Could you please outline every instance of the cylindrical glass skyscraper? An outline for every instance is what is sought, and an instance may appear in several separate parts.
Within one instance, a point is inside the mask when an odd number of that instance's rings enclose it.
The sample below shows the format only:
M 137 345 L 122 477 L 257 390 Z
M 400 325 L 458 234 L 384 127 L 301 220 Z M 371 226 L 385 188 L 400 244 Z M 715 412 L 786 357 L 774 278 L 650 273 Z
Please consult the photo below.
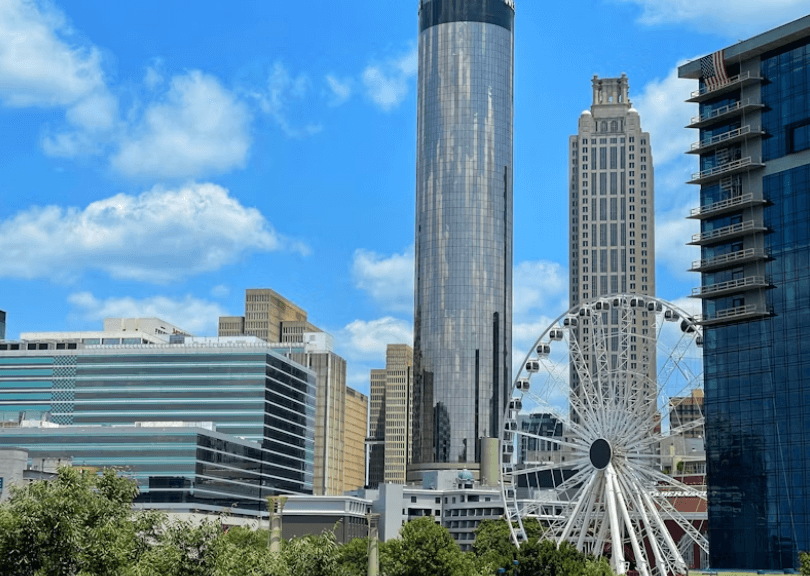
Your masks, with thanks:
M 478 468 L 481 438 L 498 436 L 511 373 L 513 192 L 513 130 L 514 4 L 512 0 L 420 0 L 415 249 L 415 286 L 413 446 L 409 478 L 416 479 L 429 469 Z

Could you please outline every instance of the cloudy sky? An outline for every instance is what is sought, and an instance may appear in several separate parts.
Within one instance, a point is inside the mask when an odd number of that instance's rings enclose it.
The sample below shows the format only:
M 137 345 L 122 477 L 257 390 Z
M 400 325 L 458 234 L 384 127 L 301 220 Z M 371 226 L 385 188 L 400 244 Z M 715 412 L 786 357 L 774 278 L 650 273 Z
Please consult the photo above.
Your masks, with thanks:
M 349 382 L 366 392 L 369 368 L 383 365 L 385 343 L 411 341 L 412 317 L 417 0 L 214 1 L 0 0 L 0 307 L 9 313 L 8 337 L 27 331 L 99 329 L 106 316 L 159 316 L 201 335 L 215 335 L 218 315 L 242 314 L 245 287 L 271 287 L 306 309 L 312 322 L 335 335 L 337 351 L 349 360 Z M 524 0 L 517 2 L 515 136 L 515 345 L 520 357 L 548 323 L 567 309 L 567 137 L 576 130 L 578 114 L 590 105 L 592 76 L 630 76 L 631 98 L 651 136 L 655 165 L 659 297 L 682 301 L 699 279 L 685 272 L 697 253 L 683 245 L 696 226 L 683 218 L 697 202 L 696 189 L 685 184 L 696 163 L 682 153 L 697 136 L 682 128 L 696 111 L 682 102 L 694 85 L 676 78 L 677 63 L 696 58 L 807 13 L 806 0 L 737 0 L 732 10 L 721 0 L 574 0 L 554 3 Z

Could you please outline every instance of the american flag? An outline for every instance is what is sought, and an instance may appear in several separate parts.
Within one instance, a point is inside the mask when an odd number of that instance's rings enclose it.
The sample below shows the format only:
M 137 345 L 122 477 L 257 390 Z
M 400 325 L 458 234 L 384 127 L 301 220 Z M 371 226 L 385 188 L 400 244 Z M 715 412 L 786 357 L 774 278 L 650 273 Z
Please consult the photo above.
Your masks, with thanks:
M 707 89 L 711 90 L 728 83 L 729 79 L 726 72 L 723 49 L 710 55 L 700 59 L 701 73 Z

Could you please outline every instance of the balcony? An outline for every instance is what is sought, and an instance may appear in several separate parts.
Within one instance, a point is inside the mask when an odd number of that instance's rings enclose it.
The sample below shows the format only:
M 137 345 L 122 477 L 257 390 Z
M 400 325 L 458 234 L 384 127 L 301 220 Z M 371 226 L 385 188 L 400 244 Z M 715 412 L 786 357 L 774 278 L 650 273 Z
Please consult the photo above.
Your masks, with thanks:
M 753 129 L 748 124 L 740 128 L 702 140 L 702 141 L 693 143 L 687 153 L 690 154 L 702 154 L 721 146 L 727 145 L 741 141 L 751 137 L 755 137 L 760 138 L 766 133 L 759 128 Z
M 755 200 L 753 194 L 749 193 L 744 195 L 734 197 L 707 205 L 692 209 L 688 218 L 697 219 L 720 215 L 727 212 L 731 212 L 759 204 L 765 204 L 765 200 L 759 199 Z
M 715 284 L 694 288 L 690 297 L 697 298 L 710 298 L 722 296 L 722 295 L 754 288 L 763 288 L 769 285 L 763 276 L 754 276 L 743 278 Z
M 757 224 L 752 220 L 747 221 L 734 224 L 713 230 L 700 233 L 692 236 L 692 241 L 688 244 L 695 245 L 701 245 L 731 239 L 753 233 L 768 231 L 765 227 Z
M 695 272 L 706 272 L 727 267 L 731 265 L 737 265 L 760 260 L 764 260 L 769 257 L 764 251 L 760 251 L 750 248 L 751 249 L 742 250 L 707 259 L 693 261 L 690 271 Z
M 739 321 L 753 318 L 759 316 L 765 316 L 769 315 L 766 311 L 755 305 L 747 305 L 738 307 L 721 310 L 712 315 L 700 316 L 696 316 L 696 321 L 703 326 Z
M 703 128 L 712 124 L 745 114 L 765 107 L 761 104 L 754 103 L 748 98 L 726 106 L 712 110 L 708 113 L 697 116 L 692 118 L 689 125 L 685 127 L 696 129 Z
M 750 72 L 745 73 L 729 78 L 728 82 L 719 86 L 711 88 L 705 87 L 691 93 L 690 97 L 686 102 L 700 102 L 741 88 L 745 86 L 762 82 L 763 78 Z
M 766 166 L 760 162 L 753 161 L 752 157 L 746 157 L 719 165 L 692 175 L 692 179 L 687 184 L 703 184 L 723 177 L 732 175 L 754 169 L 764 168 Z

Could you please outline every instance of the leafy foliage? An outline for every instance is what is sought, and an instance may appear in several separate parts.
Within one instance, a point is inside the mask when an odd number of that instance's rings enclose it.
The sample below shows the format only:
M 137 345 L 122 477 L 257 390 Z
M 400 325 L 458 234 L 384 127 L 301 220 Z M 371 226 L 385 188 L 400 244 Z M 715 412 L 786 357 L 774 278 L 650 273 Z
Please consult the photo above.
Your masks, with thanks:
M 135 483 L 108 470 L 99 475 L 63 467 L 55 479 L 12 490 L 12 498 L 0 507 L 0 576 L 366 576 L 368 568 L 368 538 L 359 538 L 340 546 L 331 531 L 284 541 L 281 552 L 270 552 L 267 531 L 236 527 L 224 532 L 220 521 L 196 523 L 169 520 L 165 514 L 134 512 L 131 505 L 138 489 Z M 541 530 L 538 523 L 527 523 L 528 539 L 518 550 L 512 543 L 509 528 L 505 521 L 484 521 L 479 525 L 472 553 L 463 553 L 447 530 L 428 517 L 406 523 L 398 538 L 379 545 L 381 576 L 491 576 L 503 567 L 508 576 L 613 576 L 607 562 L 584 556 L 568 543 L 557 548 L 553 543 L 540 540 Z M 808 575 L 808 557 L 802 554 L 803 574 Z
M 438 574 L 449 576 L 467 576 L 475 574 L 475 568 L 471 557 L 463 553 L 447 529 L 439 525 L 430 516 L 409 521 L 402 529 L 400 533 L 401 538 L 384 543 L 381 547 L 381 573 L 386 576 L 434 576 Z
M 804 576 L 810 576 L 810 553 L 800 553 L 800 573 Z

